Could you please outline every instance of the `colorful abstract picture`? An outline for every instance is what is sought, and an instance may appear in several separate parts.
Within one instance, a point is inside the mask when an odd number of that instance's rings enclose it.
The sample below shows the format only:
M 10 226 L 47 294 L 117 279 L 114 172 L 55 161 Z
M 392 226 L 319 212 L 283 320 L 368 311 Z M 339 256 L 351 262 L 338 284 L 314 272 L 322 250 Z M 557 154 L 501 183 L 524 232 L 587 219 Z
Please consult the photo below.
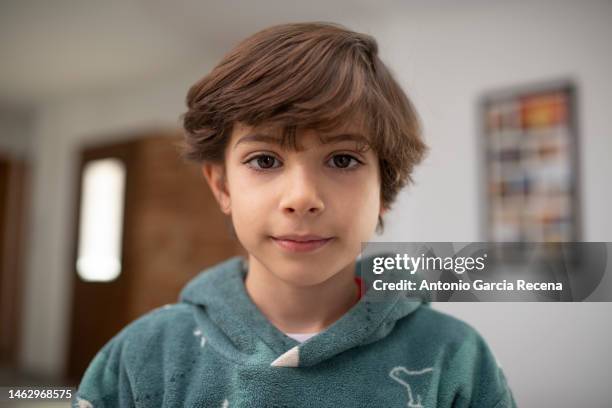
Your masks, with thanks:
M 571 83 L 565 82 L 559 84 L 506 92 L 499 92 L 485 96 L 483 106 L 483 120 L 485 156 L 484 179 L 486 195 L 485 232 L 488 241 L 525 243 L 532 242 L 564 242 L 579 241 L 580 237 L 578 213 L 578 140 L 575 115 L 575 92 Z

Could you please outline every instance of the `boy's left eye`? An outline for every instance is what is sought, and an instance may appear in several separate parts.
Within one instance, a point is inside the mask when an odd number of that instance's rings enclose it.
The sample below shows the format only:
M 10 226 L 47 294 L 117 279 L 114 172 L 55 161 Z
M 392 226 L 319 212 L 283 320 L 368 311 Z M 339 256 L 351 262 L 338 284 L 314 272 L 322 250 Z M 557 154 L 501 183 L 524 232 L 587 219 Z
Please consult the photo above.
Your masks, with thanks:
M 362 164 L 356 158 L 350 155 L 346 154 L 337 154 L 339 155 L 334 155 L 330 160 L 330 162 L 333 162 L 335 166 L 336 166 L 341 169 L 348 169 L 356 167 L 360 164 Z M 350 165 L 351 161 L 355 162 L 354 163 L 351 167 Z

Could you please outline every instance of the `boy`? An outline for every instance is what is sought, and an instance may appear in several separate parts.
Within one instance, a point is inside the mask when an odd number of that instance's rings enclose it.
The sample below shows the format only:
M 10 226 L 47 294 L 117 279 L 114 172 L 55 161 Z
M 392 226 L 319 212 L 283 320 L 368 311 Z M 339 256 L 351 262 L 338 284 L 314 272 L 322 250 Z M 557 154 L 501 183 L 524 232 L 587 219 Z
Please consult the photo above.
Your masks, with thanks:
M 189 89 L 184 125 L 186 132 L 186 157 L 200 164 L 205 178 L 224 213 L 230 215 L 236 236 L 248 253 L 248 259 L 234 257 L 197 276 L 182 290 L 179 303 L 154 310 L 126 327 L 99 352 L 84 375 L 75 399 L 76 406 L 323 407 L 509 407 L 516 406 L 503 374 L 483 339 L 468 325 L 432 309 L 425 303 L 396 294 L 384 302 L 374 301 L 370 290 L 363 293 L 356 273 L 367 259 L 357 260 L 362 244 L 383 227 L 382 216 L 390 207 L 400 189 L 409 182 L 413 167 L 422 160 L 426 150 L 413 106 L 378 57 L 375 39 L 329 23 L 282 24 L 262 31 L 240 43 L 209 74 Z

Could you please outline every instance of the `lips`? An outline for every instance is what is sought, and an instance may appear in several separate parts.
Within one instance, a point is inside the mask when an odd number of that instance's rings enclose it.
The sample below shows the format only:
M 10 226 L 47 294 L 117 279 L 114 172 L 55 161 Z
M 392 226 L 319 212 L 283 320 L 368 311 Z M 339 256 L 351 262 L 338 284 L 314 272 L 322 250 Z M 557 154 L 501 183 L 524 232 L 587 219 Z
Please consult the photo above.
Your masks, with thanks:
M 317 235 L 310 234 L 306 235 L 298 235 L 292 234 L 294 235 L 289 235 L 275 236 L 274 239 L 289 240 L 299 242 L 316 241 L 325 240 L 331 238 Z
M 314 251 L 324 246 L 328 243 L 333 240 L 333 237 L 323 237 L 316 235 L 282 235 L 284 236 L 271 237 L 274 242 L 282 249 L 292 252 L 307 252 Z

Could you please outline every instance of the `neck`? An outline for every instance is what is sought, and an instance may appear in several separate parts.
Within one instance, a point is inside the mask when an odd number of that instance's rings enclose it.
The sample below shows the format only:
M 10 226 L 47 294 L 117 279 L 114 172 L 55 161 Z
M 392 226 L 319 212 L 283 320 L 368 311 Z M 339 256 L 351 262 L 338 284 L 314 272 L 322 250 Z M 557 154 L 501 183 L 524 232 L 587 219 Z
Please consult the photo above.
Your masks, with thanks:
M 245 281 L 246 290 L 254 303 L 262 313 L 275 327 L 286 333 L 310 333 L 322 331 L 344 315 L 357 301 L 358 291 L 354 279 L 355 261 L 327 280 L 318 284 L 309 286 L 298 286 L 290 282 L 282 280 L 271 272 L 254 257 L 249 255 L 249 262 L 248 271 Z

